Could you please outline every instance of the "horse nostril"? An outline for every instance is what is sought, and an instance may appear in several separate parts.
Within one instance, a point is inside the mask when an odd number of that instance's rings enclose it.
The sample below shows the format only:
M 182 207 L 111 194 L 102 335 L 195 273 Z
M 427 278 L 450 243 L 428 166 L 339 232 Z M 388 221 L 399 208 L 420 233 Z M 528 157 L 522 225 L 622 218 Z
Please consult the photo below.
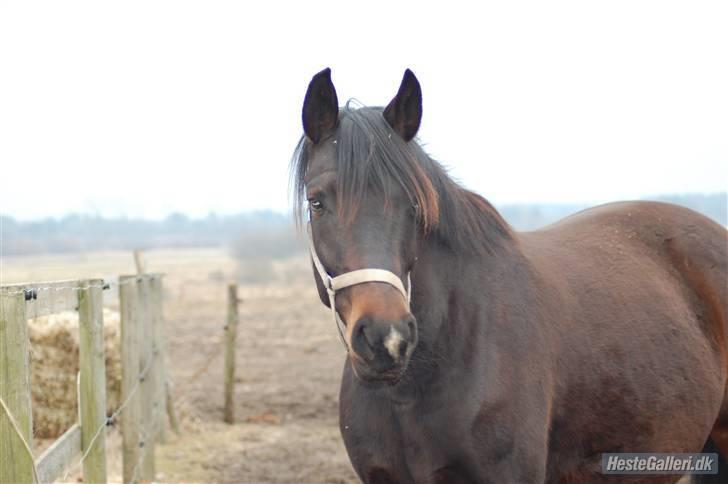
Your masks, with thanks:
M 416 337 L 417 327 L 416 329 L 415 318 L 412 316 L 410 316 L 407 322 L 407 326 L 409 339 L 410 341 L 414 341 Z
M 362 357 L 366 359 L 372 359 L 374 356 L 375 341 L 372 341 L 373 336 L 370 327 L 369 321 L 365 319 L 358 322 L 355 329 L 356 333 L 353 338 L 355 343 L 361 343 L 356 345 L 356 351 Z
M 399 350 L 398 348 L 400 358 L 404 357 L 407 351 L 409 344 L 407 341 L 402 340 L 399 344 Z

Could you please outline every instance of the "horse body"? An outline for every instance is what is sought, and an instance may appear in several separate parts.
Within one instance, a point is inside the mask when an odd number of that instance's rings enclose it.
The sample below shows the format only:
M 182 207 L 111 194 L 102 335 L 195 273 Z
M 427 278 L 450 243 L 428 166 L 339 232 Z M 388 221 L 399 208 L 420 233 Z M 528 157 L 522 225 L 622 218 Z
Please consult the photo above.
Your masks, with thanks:
M 543 230 L 515 235 L 511 247 L 482 260 L 458 261 L 436 245 L 424 253 L 413 275 L 413 312 L 424 329 L 431 318 L 443 318 L 441 334 L 421 339 L 436 342 L 436 347 L 418 346 L 406 376 L 397 386 L 373 390 L 355 378 L 348 363 L 345 367 L 341 395 L 341 431 L 355 467 L 364 482 L 594 482 L 606 478 L 600 474 L 602 452 L 700 452 L 721 410 L 726 413 L 726 320 L 722 312 L 728 304 L 724 282 L 728 276 L 724 228 L 691 211 L 667 204 L 638 202 L 612 204 L 588 210 Z M 709 277 L 697 286 L 690 273 Z M 654 479 L 673 482 L 675 475 Z
M 675 482 L 679 475 L 606 476 L 600 473 L 603 452 L 697 452 L 709 444 L 728 457 L 728 232 L 716 223 L 688 209 L 657 202 L 622 202 L 589 209 L 541 230 L 517 234 L 485 199 L 459 186 L 413 141 L 422 113 L 420 84 L 408 70 L 397 95 L 386 108 L 340 109 L 328 69 L 313 77 L 303 106 L 304 137 L 293 159 L 298 200 L 308 199 L 312 250 L 319 269 L 313 272 L 322 302 L 347 326 L 342 335 L 348 350 L 340 396 L 340 428 L 351 461 L 360 478 L 366 483 L 494 483 Z M 330 279 L 349 274 L 365 274 L 372 267 L 411 284 L 411 299 L 382 278 L 361 280 L 336 293 Z
M 573 468 L 573 483 L 597 480 L 601 452 L 696 452 L 701 450 L 722 408 L 728 408 L 725 392 L 728 369 L 726 357 L 726 320 L 728 268 L 725 228 L 689 210 L 668 204 L 635 202 L 613 204 L 586 211 L 549 229 L 524 236 L 524 248 L 547 281 L 555 285 L 562 296 L 550 298 L 551 303 L 561 300 L 560 316 L 549 323 L 555 330 L 555 384 L 550 429 L 548 477 L 555 481 Z M 702 282 L 695 281 L 692 274 L 701 274 Z

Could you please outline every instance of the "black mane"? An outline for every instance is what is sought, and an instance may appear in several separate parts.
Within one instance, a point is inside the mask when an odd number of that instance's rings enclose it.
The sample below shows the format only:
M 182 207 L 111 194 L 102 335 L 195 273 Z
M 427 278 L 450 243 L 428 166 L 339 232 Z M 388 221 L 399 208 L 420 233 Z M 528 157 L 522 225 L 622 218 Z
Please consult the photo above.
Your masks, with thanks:
M 343 220 L 352 221 L 367 190 L 377 189 L 384 192 L 385 202 L 388 198 L 387 188 L 393 181 L 400 185 L 413 204 L 418 207 L 419 222 L 425 235 L 435 237 L 454 250 L 470 252 L 490 252 L 494 247 L 511 238 L 511 229 L 489 202 L 482 197 L 462 187 L 450 177 L 440 164 L 428 156 L 416 141 L 406 142 L 394 132 L 382 115 L 382 108 L 376 107 L 351 108 L 350 101 L 339 113 L 338 125 L 334 136 L 336 141 L 337 193 L 343 194 L 339 204 L 340 216 Z M 304 179 L 308 166 L 308 152 L 314 144 L 303 135 L 296 148 L 291 163 L 291 178 L 296 216 L 299 225 L 304 212 L 305 188 Z

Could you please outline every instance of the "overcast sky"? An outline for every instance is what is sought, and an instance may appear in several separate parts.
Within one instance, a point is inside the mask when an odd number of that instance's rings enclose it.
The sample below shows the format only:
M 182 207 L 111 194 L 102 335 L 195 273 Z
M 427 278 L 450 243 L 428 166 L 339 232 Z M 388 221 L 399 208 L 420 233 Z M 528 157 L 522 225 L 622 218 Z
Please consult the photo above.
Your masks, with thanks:
M 0 212 L 24 219 L 62 215 L 68 211 L 158 218 L 174 211 L 197 215 L 259 209 L 289 210 L 287 164 L 301 131 L 300 108 L 310 76 L 330 65 L 341 102 L 353 96 L 368 105 L 384 105 L 395 93 L 406 66 L 415 70 L 424 92 L 424 117 L 419 137 L 433 156 L 448 166 L 458 179 L 494 202 L 598 202 L 676 192 L 713 192 L 727 189 L 728 168 L 728 2 L 623 1 L 619 2 L 510 2 L 469 7 L 449 0 L 428 8 L 421 2 L 321 2 L 309 0 L 288 5 L 272 2 L 0 2 Z

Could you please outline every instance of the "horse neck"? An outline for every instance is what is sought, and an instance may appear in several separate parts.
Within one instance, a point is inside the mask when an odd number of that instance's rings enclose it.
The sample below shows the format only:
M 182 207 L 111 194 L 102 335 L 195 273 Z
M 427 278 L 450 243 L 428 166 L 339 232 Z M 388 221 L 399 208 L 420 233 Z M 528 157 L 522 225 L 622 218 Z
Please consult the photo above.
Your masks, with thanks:
M 509 264 L 513 264 L 520 259 L 518 246 L 514 239 L 509 239 L 493 250 L 477 254 L 458 253 L 434 238 L 420 239 L 418 262 L 412 272 L 412 310 L 418 321 L 419 342 L 407 371 L 408 375 L 393 393 L 393 397 L 405 400 L 422 395 L 426 388 L 439 378 L 446 378 L 453 374 L 459 375 L 472 370 L 471 363 L 479 346 L 479 340 L 484 337 L 483 325 L 489 325 L 490 302 L 488 295 L 501 278 L 498 274 L 507 273 Z
M 418 262 L 412 273 L 413 292 L 415 311 L 419 308 L 424 318 L 429 318 L 434 314 L 449 316 L 442 311 L 452 310 L 453 303 L 462 308 L 481 304 L 483 300 L 482 295 L 488 293 L 485 284 L 496 282 L 489 275 L 509 269 L 512 264 L 524 263 L 517 235 L 491 204 L 483 198 L 471 192 L 467 192 L 469 204 L 476 206 L 486 228 L 482 248 L 459 248 L 437 236 L 432 234 L 421 236 L 418 242 Z M 472 297 L 474 288 L 478 288 L 481 297 Z

